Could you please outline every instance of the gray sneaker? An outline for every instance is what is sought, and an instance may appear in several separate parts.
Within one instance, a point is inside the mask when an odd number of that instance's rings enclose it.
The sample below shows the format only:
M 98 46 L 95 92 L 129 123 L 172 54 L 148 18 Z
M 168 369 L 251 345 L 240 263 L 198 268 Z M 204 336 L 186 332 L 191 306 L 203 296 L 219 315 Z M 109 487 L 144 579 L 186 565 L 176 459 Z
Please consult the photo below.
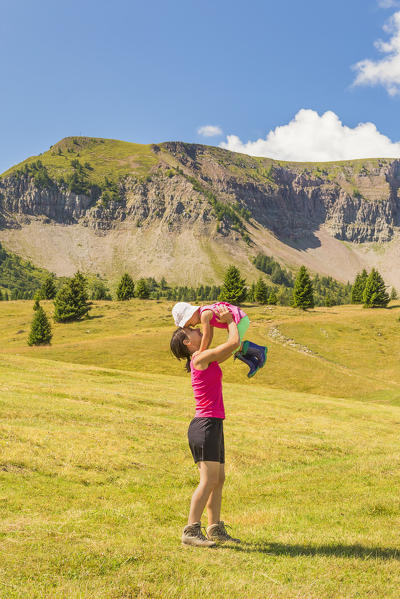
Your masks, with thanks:
M 182 545 L 189 545 L 207 547 L 212 547 L 217 546 L 215 542 L 206 538 L 202 532 L 200 521 L 192 524 L 185 526 L 182 536 Z
M 224 524 L 224 521 L 219 521 L 218 524 L 214 524 L 206 528 L 207 538 L 210 540 L 220 542 L 227 542 L 242 543 L 239 539 L 231 537 L 226 530 L 225 526 L 230 526 Z

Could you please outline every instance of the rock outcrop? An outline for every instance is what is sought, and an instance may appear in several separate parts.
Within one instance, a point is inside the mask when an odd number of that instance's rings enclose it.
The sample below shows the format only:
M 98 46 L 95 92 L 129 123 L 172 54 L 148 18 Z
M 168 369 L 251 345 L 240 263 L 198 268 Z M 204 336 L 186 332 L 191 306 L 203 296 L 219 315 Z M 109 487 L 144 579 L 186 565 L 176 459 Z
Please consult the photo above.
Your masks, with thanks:
M 38 187 L 30 174 L 4 177 L 0 180 L 1 208 L 1 226 L 17 226 L 31 216 L 43 217 L 62 224 L 82 223 L 99 231 L 113 228 L 117 222 L 128 220 L 143 228 L 159 220 L 168 230 L 220 221 L 218 234 L 227 235 L 235 223 L 228 211 L 218 216 L 212 198 L 222 206 L 231 207 L 246 227 L 240 211 L 248 211 L 249 217 L 271 231 L 279 238 L 288 241 L 303 237 L 324 224 L 337 239 L 359 243 L 389 241 L 400 224 L 400 160 L 380 160 L 374 165 L 365 160 L 361 166 L 355 162 L 341 163 L 323 169 L 297 163 L 282 163 L 270 161 L 269 172 L 265 173 L 258 159 L 200 145 L 166 142 L 158 151 L 160 161 L 145 180 L 127 176 L 119 184 L 119 199 L 104 203 L 97 196 L 72 193 L 65 184 L 54 181 L 51 186 Z
M 151 158 L 147 171 L 138 173 L 136 158 L 115 159 L 115 163 L 132 164 L 132 169 L 113 182 L 114 193 L 107 196 L 98 185 L 88 187 L 86 193 L 76 193 L 64 178 L 55 176 L 49 165 L 44 182 L 33 175 L 29 169 L 12 169 L 0 178 L 0 231 L 22 228 L 32 221 L 56 225 L 78 225 L 103 236 L 122 226 L 134 231 L 159 230 L 158 235 L 171 236 L 171 242 L 184 232 L 192 231 L 194 235 L 222 243 L 239 242 L 249 255 L 261 249 L 262 231 L 268 232 L 278 241 L 290 247 L 308 251 L 320 243 L 314 235 L 323 228 L 335 239 L 358 244 L 388 242 L 395 238 L 400 229 L 400 160 L 378 159 L 319 164 L 282 162 L 234 153 L 214 147 L 176 142 L 167 142 L 150 148 Z M 57 155 L 66 155 L 70 164 L 70 152 L 74 152 L 63 139 Z M 47 165 L 45 153 L 42 164 Z

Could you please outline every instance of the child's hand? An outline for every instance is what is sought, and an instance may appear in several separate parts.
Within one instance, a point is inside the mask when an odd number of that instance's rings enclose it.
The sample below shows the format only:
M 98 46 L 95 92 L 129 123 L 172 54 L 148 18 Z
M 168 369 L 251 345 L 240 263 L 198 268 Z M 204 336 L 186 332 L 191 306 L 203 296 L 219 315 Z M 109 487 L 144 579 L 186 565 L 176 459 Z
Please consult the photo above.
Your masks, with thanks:
M 218 312 L 217 320 L 220 322 L 228 324 L 232 322 L 233 318 L 231 313 L 225 306 L 221 306 L 217 308 Z

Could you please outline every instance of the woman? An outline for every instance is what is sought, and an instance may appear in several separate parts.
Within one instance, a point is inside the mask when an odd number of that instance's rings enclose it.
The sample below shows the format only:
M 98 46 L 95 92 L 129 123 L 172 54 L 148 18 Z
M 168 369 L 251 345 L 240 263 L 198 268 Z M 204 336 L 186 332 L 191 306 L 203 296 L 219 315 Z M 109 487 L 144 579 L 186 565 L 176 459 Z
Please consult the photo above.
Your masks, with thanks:
M 199 352 L 202 336 L 201 330 L 189 327 L 179 328 L 173 334 L 170 345 L 172 351 L 177 359 L 187 358 L 186 368 L 191 374 L 191 379 L 196 405 L 195 416 L 189 425 L 188 434 L 189 445 L 195 462 L 199 467 L 200 475 L 200 482 L 192 497 L 188 521 L 183 531 L 182 544 L 208 547 L 215 546 L 217 542 L 231 541 L 239 543 L 239 539 L 234 539 L 227 533 L 224 523 L 220 518 L 222 491 L 225 477 L 224 470 L 224 448 L 223 421 L 225 416 L 222 392 L 222 372 L 219 364 L 229 358 L 240 343 L 238 330 L 230 312 L 224 305 L 219 308 L 219 322 L 228 324 L 228 340 L 214 349 L 209 349 Z M 201 516 L 207 505 L 208 524 L 205 537 L 201 529 Z

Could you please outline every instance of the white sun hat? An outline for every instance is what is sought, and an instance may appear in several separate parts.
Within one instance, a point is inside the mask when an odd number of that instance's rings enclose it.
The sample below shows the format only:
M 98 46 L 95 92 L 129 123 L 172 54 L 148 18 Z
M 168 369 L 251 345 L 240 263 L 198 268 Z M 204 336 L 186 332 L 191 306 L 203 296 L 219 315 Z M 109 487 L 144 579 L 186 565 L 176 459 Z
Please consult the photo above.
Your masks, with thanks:
M 175 325 L 182 328 L 199 308 L 199 306 L 194 306 L 189 303 L 185 302 L 179 302 L 174 305 L 172 310 L 172 314 L 175 322 Z

